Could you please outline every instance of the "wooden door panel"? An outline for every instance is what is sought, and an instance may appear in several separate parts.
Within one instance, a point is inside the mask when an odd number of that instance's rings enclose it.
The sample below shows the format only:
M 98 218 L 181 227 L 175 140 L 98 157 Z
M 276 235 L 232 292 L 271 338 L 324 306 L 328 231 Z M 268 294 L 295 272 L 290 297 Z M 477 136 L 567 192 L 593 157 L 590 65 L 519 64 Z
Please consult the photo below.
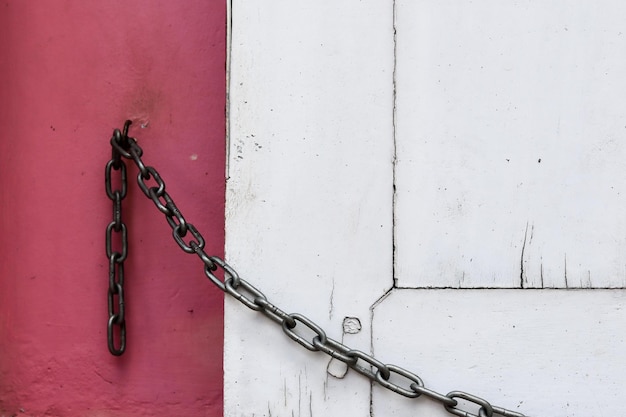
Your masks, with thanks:
M 444 394 L 454 390 L 468 391 L 498 405 L 529 416 L 563 416 L 620 415 L 623 390 L 626 385 L 626 363 L 624 359 L 626 318 L 625 309 L 626 293 L 622 290 L 408 290 L 395 291 L 375 307 L 373 323 L 373 350 L 383 361 L 404 367 L 417 374 L 423 379 L 425 386 Z M 374 416 L 449 416 L 442 406 L 428 399 L 409 400 L 377 387 L 373 392 Z
M 329 336 L 366 350 L 370 344 L 370 305 L 392 285 L 393 113 L 393 54 L 392 9 L 388 3 L 351 1 L 339 2 L 326 1 L 308 5 L 289 1 L 253 2 L 233 1 L 232 14 L 233 21 L 230 84 L 230 137 L 226 221 L 226 253 L 230 263 L 284 311 L 302 313 L 326 329 Z M 355 415 L 365 415 L 369 409 L 369 381 L 331 369 L 330 356 L 312 354 L 285 336 L 282 330 L 262 315 L 249 310 L 231 299 L 225 301 L 225 416 L 341 415 L 346 412 L 346 398 L 353 398 L 350 408 Z
M 622 32 L 626 9 L 621 2 L 606 0 L 593 3 L 489 1 L 472 2 L 399 0 L 396 5 L 397 52 L 397 140 L 396 271 L 400 287 L 556 287 L 560 288 L 623 287 L 626 282 L 626 222 L 622 213 L 626 203 L 625 159 L 626 153 L 626 126 L 621 111 L 625 106 L 626 39 Z
M 596 3 L 487 1 L 467 3 L 399 0 L 392 2 L 322 2 L 312 6 L 282 0 L 257 4 L 234 1 L 230 86 L 230 147 L 227 204 L 227 257 L 235 267 L 284 311 L 302 313 L 324 328 L 329 337 L 420 374 L 427 386 L 439 391 L 466 390 L 508 408 L 530 415 L 574 416 L 616 412 L 625 379 L 619 354 L 624 348 L 623 290 L 626 274 L 626 225 L 620 213 L 626 205 L 622 176 L 625 126 L 622 119 L 625 59 L 621 29 L 626 9 L 620 2 L 605 0 Z M 407 400 L 385 390 L 353 372 L 343 373 L 325 354 L 308 352 L 285 336 L 279 327 L 228 297 L 225 321 L 225 416 L 327 415 L 331 416 L 450 415 L 440 406 L 428 400 Z

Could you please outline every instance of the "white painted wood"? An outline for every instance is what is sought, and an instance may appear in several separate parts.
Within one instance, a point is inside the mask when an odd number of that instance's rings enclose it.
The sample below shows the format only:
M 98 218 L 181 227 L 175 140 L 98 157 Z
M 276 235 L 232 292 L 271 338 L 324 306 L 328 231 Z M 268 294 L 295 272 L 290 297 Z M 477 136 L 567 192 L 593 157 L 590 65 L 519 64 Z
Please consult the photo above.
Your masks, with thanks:
M 462 390 L 486 398 L 495 404 L 536 417 L 623 416 L 623 397 L 626 384 L 626 361 L 623 354 L 626 348 L 626 292 L 621 290 L 395 290 L 374 309 L 374 351 L 377 357 L 411 370 L 421 376 L 426 386 L 445 394 L 454 390 Z M 442 407 L 427 399 L 398 399 L 396 395 L 375 387 L 373 394 L 373 416 L 412 417 L 416 415 L 432 417 L 450 417 Z
M 235 0 L 232 5 L 233 30 L 230 69 L 230 134 L 227 197 L 226 251 L 229 262 L 283 310 L 303 313 L 348 345 L 420 373 L 429 387 L 443 391 L 464 389 L 532 416 L 559 417 L 617 415 L 624 386 L 624 290 L 394 289 L 389 297 L 375 303 L 395 282 L 398 287 L 625 287 L 626 245 L 624 160 L 626 57 L 622 24 L 626 19 L 626 6 L 616 0 L 595 2 L 486 0 L 470 2 L 420 0 L 317 2 L 278 1 L 250 2 Z M 277 326 L 227 296 L 225 323 L 225 416 L 448 416 L 444 410 L 428 401 L 407 400 L 370 385 L 364 377 L 344 372 L 324 355 L 308 352 L 286 337 Z M 394 48 L 393 6 L 397 34 Z M 396 115 L 394 128 L 394 70 Z
M 418 0 L 398 0 L 396 5 L 397 49 L 397 143 L 398 150 L 396 223 L 397 246 L 396 269 L 399 287 L 623 287 L 626 281 L 626 131 L 624 112 L 626 105 L 626 3 L 619 0 L 579 1 L 505 1 L 487 0 L 470 2 Z
M 227 203 L 226 255 L 229 262 L 248 280 L 267 294 L 270 300 L 288 312 L 304 313 L 327 330 L 329 336 L 362 349 L 370 349 L 369 306 L 392 285 L 393 101 L 393 53 L 392 6 L 389 2 L 327 1 L 308 3 L 276 0 L 259 2 L 234 1 L 232 5 L 232 46 L 230 66 L 230 140 Z M 285 336 L 275 324 L 228 297 L 225 304 L 225 416 L 279 416 L 342 415 L 348 398 L 355 416 L 369 413 L 369 382 L 358 377 L 335 378 L 330 373 L 343 377 L 340 367 L 330 365 L 327 355 L 310 353 Z M 343 331 L 345 317 L 354 317 L 361 321 L 361 331 L 349 323 Z

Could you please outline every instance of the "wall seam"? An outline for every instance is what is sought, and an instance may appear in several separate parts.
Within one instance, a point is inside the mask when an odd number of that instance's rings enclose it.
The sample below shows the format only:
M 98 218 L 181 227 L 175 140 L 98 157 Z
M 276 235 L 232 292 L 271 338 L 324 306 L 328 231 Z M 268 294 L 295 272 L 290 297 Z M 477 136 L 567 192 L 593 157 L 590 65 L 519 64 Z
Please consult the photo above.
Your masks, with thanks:
M 226 180 L 230 179 L 230 143 L 231 139 L 230 106 L 230 75 L 232 52 L 232 33 L 233 19 L 232 14 L 233 4 L 233 0 L 228 0 L 226 3 L 227 14 L 226 19 L 226 91 L 225 114 L 225 176 Z
M 392 188 L 392 274 L 392 288 L 397 286 L 396 267 L 397 250 L 396 233 L 396 215 L 397 193 L 396 181 L 397 179 L 397 138 L 396 134 L 397 114 L 396 110 L 397 102 L 397 81 L 396 77 L 397 63 L 397 39 L 396 16 L 396 0 L 392 4 L 392 19 L 393 41 L 392 93 Z

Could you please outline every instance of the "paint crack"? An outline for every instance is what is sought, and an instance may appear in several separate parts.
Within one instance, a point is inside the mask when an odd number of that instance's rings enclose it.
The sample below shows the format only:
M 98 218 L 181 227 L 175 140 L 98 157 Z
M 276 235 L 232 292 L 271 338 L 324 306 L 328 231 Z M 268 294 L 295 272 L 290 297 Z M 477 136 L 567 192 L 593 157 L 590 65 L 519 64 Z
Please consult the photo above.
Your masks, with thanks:
M 523 243 L 521 251 L 520 268 L 520 288 L 524 289 L 525 287 L 525 278 L 524 261 L 524 257 L 527 240 L 528 234 L 528 230 L 529 224 L 527 220 L 526 224 L 524 236 Z

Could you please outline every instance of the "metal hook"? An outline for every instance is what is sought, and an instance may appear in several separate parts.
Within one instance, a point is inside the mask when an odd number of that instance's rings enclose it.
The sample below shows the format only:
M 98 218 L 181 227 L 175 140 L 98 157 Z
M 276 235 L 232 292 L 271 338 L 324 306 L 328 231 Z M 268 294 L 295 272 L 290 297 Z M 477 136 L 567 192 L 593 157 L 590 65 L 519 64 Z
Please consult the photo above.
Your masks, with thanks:
M 128 137 L 128 131 L 131 124 L 132 126 L 132 121 L 130 120 L 126 120 L 124 124 L 123 133 L 122 131 L 123 137 L 126 141 Z

